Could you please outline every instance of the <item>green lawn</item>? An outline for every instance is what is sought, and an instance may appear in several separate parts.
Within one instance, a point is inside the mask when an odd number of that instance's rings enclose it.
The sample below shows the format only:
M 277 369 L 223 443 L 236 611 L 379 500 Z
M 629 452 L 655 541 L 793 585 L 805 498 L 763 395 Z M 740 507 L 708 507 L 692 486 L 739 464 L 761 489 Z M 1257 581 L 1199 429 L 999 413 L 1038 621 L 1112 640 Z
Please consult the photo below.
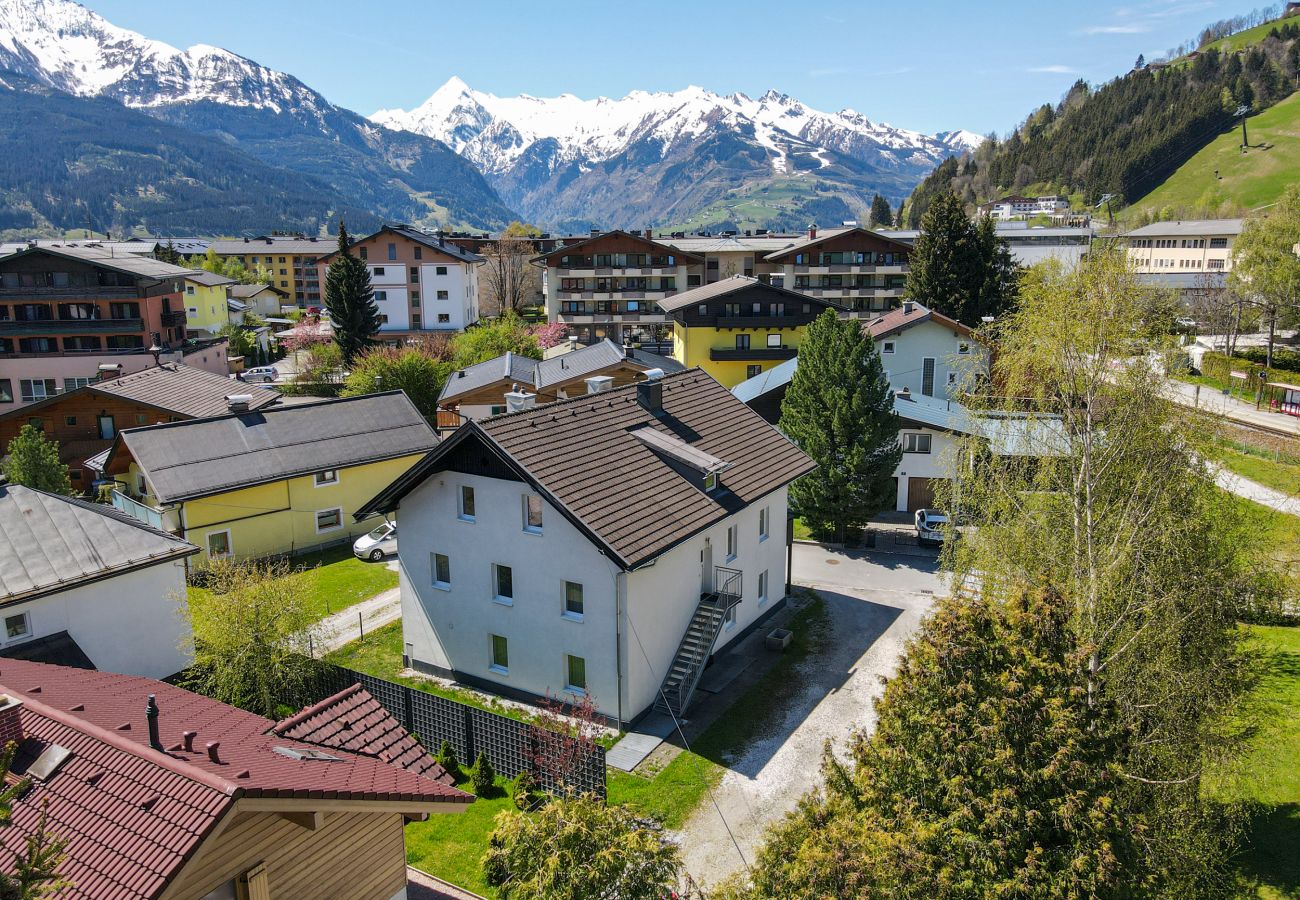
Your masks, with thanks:
M 1157 212 L 1170 206 L 1177 215 L 1232 215 L 1274 202 L 1300 170 L 1300 92 L 1246 120 L 1251 148 L 1244 154 L 1240 152 L 1241 134 L 1239 127 L 1220 135 L 1204 147 L 1159 186 L 1126 209 L 1122 217 L 1129 222 L 1139 210 Z M 1272 145 L 1262 150 L 1262 144 Z
M 1264 675 L 1254 694 L 1253 712 L 1259 721 L 1259 730 L 1252 740 L 1252 750 L 1235 764 L 1213 788 L 1220 799 L 1246 801 L 1254 807 L 1250 827 L 1250 845 L 1238 861 L 1243 880 L 1241 895 L 1273 898 L 1300 896 L 1300 627 L 1246 626 L 1248 645 L 1262 656 Z
M 1264 39 L 1273 28 L 1280 26 L 1283 22 L 1276 19 L 1207 44 L 1203 51 L 1215 47 L 1221 51 L 1237 50 L 1254 44 Z
M 793 521 L 793 538 L 797 540 L 812 540 L 813 536 L 811 531 L 801 518 L 797 517 Z
M 1245 478 L 1287 494 L 1300 493 L 1300 459 L 1253 448 L 1238 444 L 1218 443 L 1205 448 L 1207 455 L 1230 471 Z
M 398 575 L 383 564 L 362 561 L 352 555 L 350 544 L 316 553 L 294 557 L 292 563 L 298 571 L 291 576 L 307 595 L 307 603 L 317 619 L 350 607 L 383 591 L 398 586 Z M 190 604 L 200 605 L 210 601 L 214 595 L 207 589 L 192 585 L 187 589 Z
M 409 824 L 405 830 L 405 840 L 407 863 L 431 874 L 489 898 L 497 897 L 497 892 L 484 882 L 481 860 L 488 848 L 488 837 L 493 829 L 495 816 L 502 811 L 515 809 L 512 799 L 508 795 L 508 782 L 498 776 L 496 796 L 476 799 L 464 813 L 431 815 L 427 821 Z M 473 793 L 467 779 L 456 784 L 460 789 Z

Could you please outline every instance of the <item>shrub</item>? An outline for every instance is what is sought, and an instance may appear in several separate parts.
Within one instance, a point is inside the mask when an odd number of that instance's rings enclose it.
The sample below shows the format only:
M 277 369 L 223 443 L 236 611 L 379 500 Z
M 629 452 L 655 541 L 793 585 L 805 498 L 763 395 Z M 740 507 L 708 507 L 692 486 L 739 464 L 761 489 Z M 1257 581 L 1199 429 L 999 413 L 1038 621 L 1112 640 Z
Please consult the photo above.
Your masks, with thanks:
M 518 809 L 526 811 L 534 809 L 543 801 L 543 795 L 538 788 L 536 780 L 532 773 L 527 770 L 522 770 L 515 778 L 512 783 L 511 794 L 514 804 Z
M 483 752 L 479 752 L 471 776 L 471 783 L 474 794 L 479 797 L 486 797 L 492 794 L 495 788 L 495 771 Z
M 462 778 L 462 774 L 455 750 L 448 740 L 444 740 L 435 758 L 442 767 L 458 781 Z

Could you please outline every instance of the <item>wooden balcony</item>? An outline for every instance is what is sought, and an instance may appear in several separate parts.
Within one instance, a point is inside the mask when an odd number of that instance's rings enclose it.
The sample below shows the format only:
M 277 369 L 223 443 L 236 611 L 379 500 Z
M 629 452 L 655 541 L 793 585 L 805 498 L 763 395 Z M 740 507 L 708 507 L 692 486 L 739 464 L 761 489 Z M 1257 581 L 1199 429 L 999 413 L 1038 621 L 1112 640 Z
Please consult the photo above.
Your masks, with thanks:
M 776 348 L 762 347 L 741 349 L 737 348 L 710 348 L 710 357 L 711 361 L 757 361 L 788 360 L 797 356 L 797 348 L 784 346 Z

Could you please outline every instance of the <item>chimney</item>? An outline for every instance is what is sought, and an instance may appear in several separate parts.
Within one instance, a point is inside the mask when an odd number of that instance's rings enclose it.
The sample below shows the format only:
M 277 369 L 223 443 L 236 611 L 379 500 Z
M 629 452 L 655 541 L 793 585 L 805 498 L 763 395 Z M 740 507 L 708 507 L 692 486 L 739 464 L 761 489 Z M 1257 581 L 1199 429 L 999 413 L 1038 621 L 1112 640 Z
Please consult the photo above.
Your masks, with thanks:
M 910 401 L 912 400 L 910 388 L 906 386 L 895 392 L 898 399 L 906 401 Z
M 612 389 L 614 380 L 613 376 L 593 376 L 585 379 L 588 395 L 606 392 Z
M 651 228 L 646 228 L 643 232 L 644 239 L 651 240 L 653 239 L 653 232 Z
M 247 412 L 254 397 L 250 394 L 233 394 L 225 396 L 229 412 L 235 413 Z
M 578 342 L 578 336 L 573 334 L 568 336 L 569 348 L 570 351 L 576 350 Z
M 637 401 L 646 410 L 656 414 L 662 411 L 662 384 L 663 370 L 658 368 L 647 370 L 644 374 L 645 380 L 637 384 Z
M 815 240 L 817 236 L 817 227 L 815 223 L 809 225 L 808 230 L 808 240 Z
M 146 706 L 146 715 L 148 727 L 149 741 L 150 747 L 156 750 L 163 750 L 159 734 L 158 714 L 159 713 L 155 694 L 149 694 Z
M 525 390 L 517 389 L 506 393 L 505 398 L 508 412 L 518 412 L 535 408 L 536 404 L 536 395 L 527 393 Z
M 633 357 L 633 345 L 625 339 L 625 343 L 622 344 L 623 355 L 625 359 Z
M 905 316 L 911 314 L 914 310 L 914 305 L 913 301 L 908 300 L 903 302 L 903 311 Z
M 11 742 L 20 742 L 23 737 L 20 715 L 22 700 L 13 696 L 0 694 L 0 749 Z
M 103 363 L 97 366 L 99 380 L 104 381 L 111 380 L 117 377 L 121 374 L 122 364 Z

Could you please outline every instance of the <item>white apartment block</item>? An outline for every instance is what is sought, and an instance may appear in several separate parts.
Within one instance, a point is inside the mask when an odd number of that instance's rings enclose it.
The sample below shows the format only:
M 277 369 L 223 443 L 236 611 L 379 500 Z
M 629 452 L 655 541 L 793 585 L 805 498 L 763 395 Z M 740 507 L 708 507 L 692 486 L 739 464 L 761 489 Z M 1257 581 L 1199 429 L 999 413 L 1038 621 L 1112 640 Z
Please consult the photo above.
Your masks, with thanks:
M 1222 274 L 1232 270 L 1233 246 L 1243 227 L 1243 219 L 1161 221 L 1125 233 L 1128 257 L 1138 273 L 1146 274 Z

